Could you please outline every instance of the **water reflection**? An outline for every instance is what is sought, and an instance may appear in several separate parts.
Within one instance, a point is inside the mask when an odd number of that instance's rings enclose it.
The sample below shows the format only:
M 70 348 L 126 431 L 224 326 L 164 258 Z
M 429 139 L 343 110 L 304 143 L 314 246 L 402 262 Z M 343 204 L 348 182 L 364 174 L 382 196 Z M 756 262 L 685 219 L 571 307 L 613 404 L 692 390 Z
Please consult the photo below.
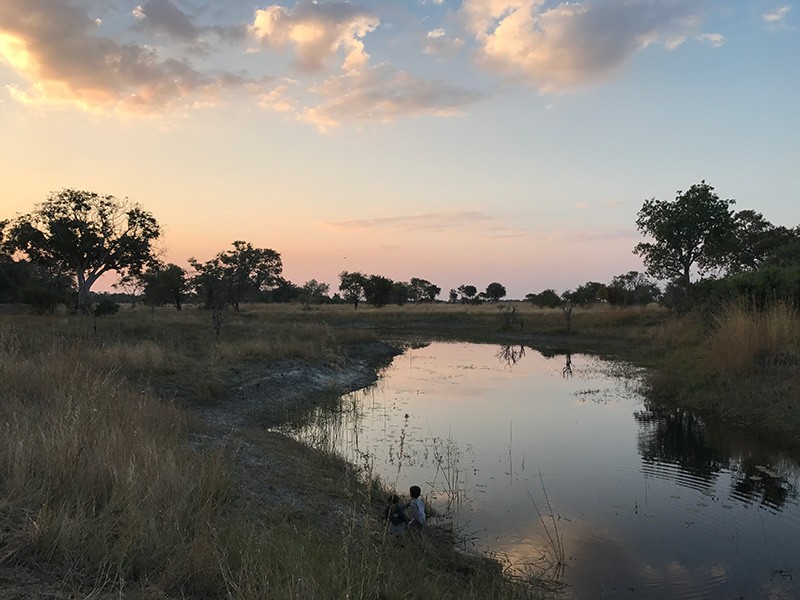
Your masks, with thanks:
M 502 345 L 496 355 L 495 355 L 502 364 L 508 368 L 512 367 L 525 356 L 525 347 L 521 345 L 517 346 L 509 345 Z
M 771 449 L 761 441 L 753 440 L 745 429 L 719 424 L 712 427 L 704 418 L 688 411 L 647 402 L 644 409 L 633 414 L 640 427 L 638 445 L 646 473 L 657 476 L 673 477 L 681 485 L 702 489 L 716 483 L 722 473 L 730 474 L 730 486 L 726 497 L 746 503 L 755 502 L 776 511 L 788 501 L 798 500 L 798 480 L 790 466 L 777 450 Z M 676 466 L 680 472 L 678 476 L 667 466 Z
M 800 550 L 800 515 L 797 462 L 737 429 L 723 426 L 690 413 L 642 401 L 635 368 L 581 354 L 543 353 L 519 345 L 493 346 L 438 343 L 410 350 L 396 359 L 375 387 L 345 396 L 335 407 L 330 406 L 290 433 L 306 442 L 338 452 L 356 464 L 368 464 L 370 471 L 401 492 L 411 484 L 423 484 L 425 501 L 452 522 L 476 548 L 497 553 L 519 569 L 541 568 L 550 539 L 560 539 L 564 549 L 563 574 L 572 598 L 628 597 L 654 599 L 800 597 L 792 576 Z
M 567 378 L 573 376 L 572 365 L 571 354 L 566 352 L 565 357 L 565 365 L 562 371 L 562 377 L 566 379 Z

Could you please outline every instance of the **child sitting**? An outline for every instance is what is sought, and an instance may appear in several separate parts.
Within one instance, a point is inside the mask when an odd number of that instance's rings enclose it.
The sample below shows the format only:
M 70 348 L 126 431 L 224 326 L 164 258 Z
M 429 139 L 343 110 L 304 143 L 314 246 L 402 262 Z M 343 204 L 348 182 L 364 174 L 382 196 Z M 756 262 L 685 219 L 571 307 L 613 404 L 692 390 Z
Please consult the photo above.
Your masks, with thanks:
M 409 492 L 412 498 L 407 507 L 410 508 L 411 515 L 411 519 L 409 523 L 409 530 L 421 533 L 425 526 L 426 522 L 424 503 L 420 497 L 421 493 L 421 490 L 419 486 L 414 485 L 410 487 Z
M 397 495 L 393 493 L 387 500 L 387 505 L 384 511 L 384 518 L 388 523 L 389 532 L 396 535 L 400 535 L 404 533 L 406 525 L 409 519 L 404 510 L 399 504 L 399 499 Z

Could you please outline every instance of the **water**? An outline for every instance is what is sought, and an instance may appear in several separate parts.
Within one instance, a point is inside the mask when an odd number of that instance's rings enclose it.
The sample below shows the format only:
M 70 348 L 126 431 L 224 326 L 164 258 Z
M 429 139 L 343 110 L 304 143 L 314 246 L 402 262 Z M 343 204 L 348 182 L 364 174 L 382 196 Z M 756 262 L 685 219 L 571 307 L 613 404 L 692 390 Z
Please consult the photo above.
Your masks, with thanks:
M 452 519 L 472 547 L 504 557 L 519 571 L 545 569 L 549 576 L 563 577 L 568 598 L 725 599 L 765 599 L 800 598 L 800 502 L 798 498 L 798 462 L 752 439 L 745 430 L 711 424 L 690 413 L 650 406 L 638 392 L 640 374 L 628 366 L 585 355 L 547 357 L 529 348 L 436 343 L 399 355 L 375 387 L 344 396 L 342 411 L 321 411 L 294 434 L 308 442 L 331 449 L 369 468 L 404 495 L 412 483 L 422 486 L 424 499 L 443 518 Z

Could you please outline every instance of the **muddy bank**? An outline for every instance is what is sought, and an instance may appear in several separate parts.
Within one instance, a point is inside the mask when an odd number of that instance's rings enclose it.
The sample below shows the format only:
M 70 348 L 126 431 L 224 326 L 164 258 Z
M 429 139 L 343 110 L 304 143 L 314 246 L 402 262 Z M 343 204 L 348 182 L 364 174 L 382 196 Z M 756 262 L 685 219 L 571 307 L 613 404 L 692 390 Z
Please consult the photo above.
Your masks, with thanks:
M 345 352 L 331 360 L 284 360 L 269 364 L 249 363 L 237 365 L 224 376 L 224 396 L 212 405 L 196 406 L 192 411 L 203 421 L 189 443 L 195 448 L 223 449 L 231 466 L 233 501 L 235 505 L 245 504 L 248 511 L 273 511 L 277 508 L 292 518 L 313 522 L 324 529 L 346 521 L 353 511 L 347 488 L 354 479 L 351 468 L 337 459 L 327 458 L 271 428 L 286 422 L 290 418 L 314 407 L 323 400 L 368 386 L 377 381 L 381 370 L 402 351 L 401 347 L 380 342 L 373 342 L 347 348 Z
M 224 392 L 221 399 L 210 406 L 198 407 L 197 412 L 206 421 L 220 427 L 244 427 L 248 426 L 273 427 L 285 422 L 288 417 L 300 410 L 313 406 L 315 398 L 325 395 L 335 394 L 340 395 L 368 386 L 377 380 L 381 369 L 389 364 L 393 358 L 403 350 L 399 347 L 380 342 L 374 342 L 347 348 L 342 355 L 325 360 L 284 360 L 268 364 L 252 362 L 237 365 L 222 376 Z

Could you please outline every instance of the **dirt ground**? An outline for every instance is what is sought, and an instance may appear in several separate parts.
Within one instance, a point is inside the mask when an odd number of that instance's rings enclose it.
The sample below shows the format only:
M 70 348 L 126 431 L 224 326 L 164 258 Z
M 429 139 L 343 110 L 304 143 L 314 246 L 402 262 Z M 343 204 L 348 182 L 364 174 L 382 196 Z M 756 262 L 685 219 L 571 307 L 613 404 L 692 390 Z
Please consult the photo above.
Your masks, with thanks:
M 224 398 L 214 403 L 191 409 L 201 422 L 191 443 L 198 447 L 223 447 L 231 457 L 235 498 L 255 506 L 269 504 L 272 509 L 277 504 L 305 519 L 310 514 L 322 522 L 335 521 L 338 516 L 349 514 L 350 508 L 343 497 L 337 498 L 336 468 L 325 474 L 315 469 L 320 460 L 311 449 L 272 429 L 326 399 L 369 386 L 377 380 L 381 369 L 401 350 L 380 341 L 350 348 L 344 359 L 333 364 L 319 361 L 281 361 L 267 365 L 252 363 L 240 365 L 226 377 Z

